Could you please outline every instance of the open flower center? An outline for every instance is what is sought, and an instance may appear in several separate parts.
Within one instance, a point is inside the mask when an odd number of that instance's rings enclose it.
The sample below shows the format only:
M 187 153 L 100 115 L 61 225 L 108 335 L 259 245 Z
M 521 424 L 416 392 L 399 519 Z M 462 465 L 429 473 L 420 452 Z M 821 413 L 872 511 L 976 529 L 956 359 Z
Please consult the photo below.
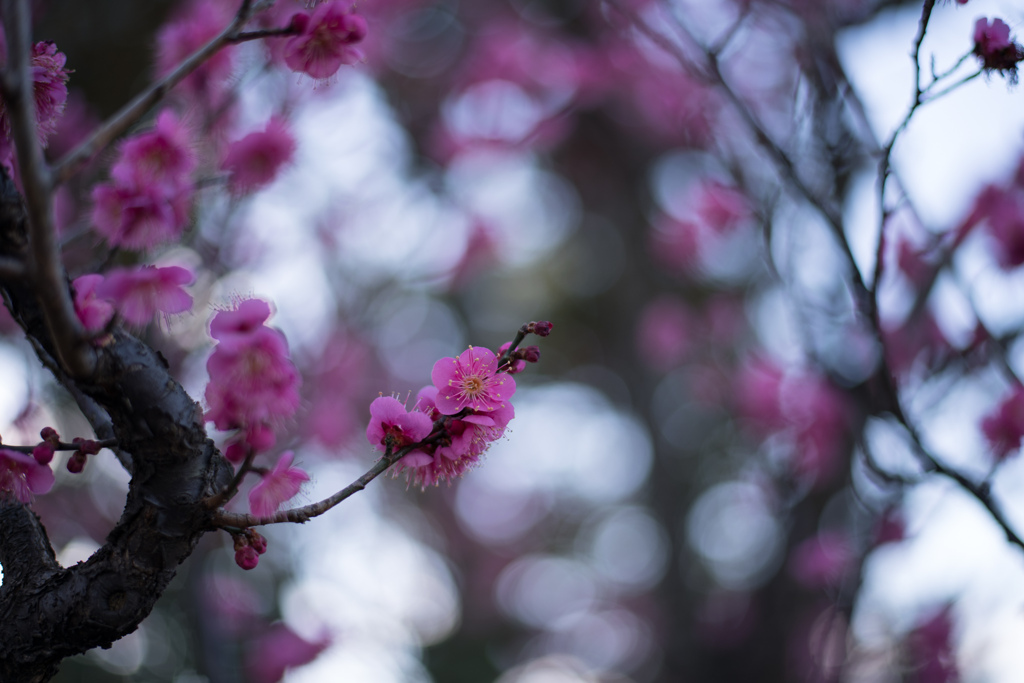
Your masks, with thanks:
M 475 376 L 471 376 L 467 377 L 464 377 L 462 383 L 462 389 L 465 394 L 470 396 L 474 396 L 482 392 L 484 388 L 484 382 L 482 378 Z

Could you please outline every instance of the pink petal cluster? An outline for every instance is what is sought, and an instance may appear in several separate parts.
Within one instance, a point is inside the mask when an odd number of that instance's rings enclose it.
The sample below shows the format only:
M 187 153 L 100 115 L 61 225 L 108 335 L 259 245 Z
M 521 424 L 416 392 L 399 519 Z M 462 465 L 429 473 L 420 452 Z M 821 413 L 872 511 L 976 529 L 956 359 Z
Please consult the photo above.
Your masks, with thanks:
M 194 274 L 188 269 L 176 266 L 158 267 L 146 265 L 112 270 L 95 287 L 95 295 L 112 301 L 123 319 L 134 325 L 146 325 L 158 311 L 166 316 L 189 311 L 193 302 L 192 298 L 182 287 L 195 281 Z
M 327 79 L 334 75 L 342 65 L 350 65 L 363 60 L 363 53 L 353 46 L 363 40 L 367 33 L 367 25 L 364 19 L 350 10 L 342 0 L 330 0 L 320 3 L 312 14 L 298 13 L 292 17 L 292 26 L 298 30 L 299 34 L 289 39 L 284 48 L 284 63 L 295 72 L 304 73 L 318 80 Z
M 51 489 L 54 483 L 54 474 L 48 466 L 39 463 L 33 456 L 6 449 L 0 449 L 0 495 L 10 495 L 22 503 L 30 503 L 32 494 L 45 494 Z
M 291 466 L 295 455 L 290 451 L 286 451 L 280 457 L 273 470 L 263 475 L 261 480 L 252 488 L 249 494 L 250 507 L 252 514 L 258 517 L 268 517 L 277 511 L 281 504 L 289 500 L 298 493 L 303 483 L 309 480 L 309 476 L 306 472 L 299 468 Z
M 36 131 L 40 144 L 45 147 L 49 138 L 55 131 L 59 120 L 64 111 L 68 92 L 66 84 L 70 73 L 66 68 L 66 56 L 58 51 L 53 42 L 38 42 L 33 45 L 30 63 L 32 73 L 36 115 Z M 8 165 L 13 149 L 10 139 L 10 125 L 5 103 L 0 99 L 0 162 Z
M 218 312 L 211 321 L 211 336 L 219 342 L 207 363 L 210 379 L 205 395 L 207 406 L 206 417 L 220 430 L 241 429 L 252 430 L 258 426 L 270 428 L 276 423 L 293 415 L 299 404 L 299 375 L 291 360 L 284 334 L 263 324 L 271 314 L 270 304 L 262 300 L 250 299 L 239 302 L 233 309 Z M 262 439 L 262 445 L 272 445 L 272 440 Z
M 504 407 L 516 390 L 515 380 L 507 374 L 497 372 L 497 356 L 489 349 L 478 347 L 470 347 L 456 358 L 449 357 L 438 360 L 432 370 L 431 379 L 438 392 L 436 403 L 437 410 L 443 415 L 454 415 L 466 407 L 479 412 L 488 412 Z
M 512 406 L 507 404 L 490 411 L 472 411 L 460 418 L 446 420 L 441 438 L 406 454 L 396 465 L 396 472 L 406 472 L 410 482 L 424 487 L 457 478 L 475 465 L 491 443 L 501 437 L 514 414 Z M 371 405 L 371 423 L 367 430 L 367 439 L 381 451 L 382 440 L 389 436 L 403 446 L 414 444 L 430 434 L 433 423 L 446 417 L 437 409 L 438 389 L 432 385 L 420 390 L 413 411 L 407 411 L 395 398 L 389 401 L 375 400 L 376 410 Z
M 981 425 L 982 430 L 998 460 L 1003 460 L 1020 449 L 1022 440 L 1024 436 L 1024 387 L 1017 387 L 999 406 L 994 412 L 983 419 Z
M 251 133 L 231 144 L 226 152 L 221 168 L 230 173 L 229 187 L 235 195 L 241 195 L 249 193 L 264 187 L 273 181 L 283 166 L 291 161 L 294 155 L 296 143 L 283 119 L 274 116 L 268 123 L 264 131 Z
M 99 184 L 92 191 L 93 207 L 92 218 L 94 226 L 111 245 L 140 250 L 176 239 L 186 227 L 193 190 L 191 175 L 197 163 L 186 129 L 170 110 L 161 113 L 153 130 L 134 136 L 121 144 L 119 158 L 111 170 L 111 182 Z
M 978 19 L 975 25 L 973 38 L 975 43 L 974 54 L 980 58 L 984 69 L 1008 71 L 1014 78 L 1017 63 L 1024 59 L 1024 49 L 1011 39 L 1009 26 L 999 18 L 990 21 L 983 17 Z
M 74 291 L 74 306 L 76 314 L 86 331 L 90 333 L 97 333 L 102 331 L 114 316 L 114 306 L 108 301 L 97 295 L 96 289 L 103 281 L 103 276 L 98 274 L 88 274 L 76 278 L 71 285 Z
M 408 412 L 403 404 L 393 397 L 381 396 L 373 401 L 370 406 L 371 418 L 366 430 L 366 438 L 378 451 L 385 452 L 389 449 L 393 452 L 424 439 L 432 432 L 433 421 L 425 413 L 417 411 Z

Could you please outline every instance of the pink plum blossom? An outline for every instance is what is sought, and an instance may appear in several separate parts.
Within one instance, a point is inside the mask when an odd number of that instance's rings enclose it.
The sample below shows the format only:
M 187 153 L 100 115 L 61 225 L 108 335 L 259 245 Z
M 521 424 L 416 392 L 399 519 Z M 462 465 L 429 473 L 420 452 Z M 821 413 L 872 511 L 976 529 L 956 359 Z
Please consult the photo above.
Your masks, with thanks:
M 86 331 L 90 333 L 97 333 L 103 330 L 113 317 L 115 311 L 113 305 L 108 301 L 97 295 L 96 289 L 103 281 L 103 276 L 98 274 L 88 274 L 76 278 L 71 285 L 74 291 L 74 306 L 76 314 Z
M 291 466 L 294 456 L 291 451 L 285 451 L 280 457 L 273 470 L 263 475 L 262 479 L 252 488 L 249 494 L 250 507 L 252 514 L 258 517 L 268 517 L 277 511 L 281 504 L 293 498 L 299 491 L 303 483 L 309 480 L 309 476 L 306 472 L 299 468 Z
M 146 266 L 112 270 L 95 289 L 96 295 L 112 301 L 120 314 L 127 322 L 137 325 L 147 324 L 158 311 L 166 315 L 190 311 L 193 302 L 192 297 L 181 288 L 194 281 L 194 274 L 186 268 L 175 266 L 160 267 Z
M 514 379 L 506 373 L 497 374 L 497 356 L 487 348 L 470 347 L 456 358 L 449 357 L 438 360 L 432 370 L 431 379 L 438 392 L 436 400 L 437 409 L 443 414 L 452 415 L 465 408 L 487 412 L 502 406 L 514 394 L 516 387 Z
M 272 311 L 269 303 L 259 299 L 249 299 L 240 301 L 231 309 L 221 311 L 211 320 L 210 329 L 211 337 L 222 342 L 229 342 L 242 339 L 259 329 L 271 315 Z
M 472 412 L 461 419 L 448 420 L 443 437 L 438 442 L 427 445 L 407 455 L 398 462 L 395 469 L 396 473 L 405 472 L 410 482 L 423 488 L 456 478 L 475 466 L 492 442 L 501 437 L 514 414 L 514 408 L 508 404 L 491 411 L 483 413 Z M 439 393 L 435 386 L 426 386 L 419 393 L 413 410 L 424 412 L 432 421 L 442 417 L 435 404 Z
M 210 379 L 206 389 L 207 419 L 213 421 L 218 429 L 251 428 L 258 423 L 271 423 L 293 416 L 299 404 L 299 375 L 291 360 L 286 339 L 280 332 L 262 324 L 271 311 L 268 303 L 258 300 L 240 301 L 233 309 L 218 312 L 211 322 L 211 335 L 220 341 L 206 364 Z
M 178 239 L 186 227 L 193 190 L 189 184 L 173 188 L 154 184 L 137 186 L 103 183 L 95 186 L 92 192 L 93 205 L 92 219 L 95 229 L 112 245 L 134 250 L 145 250 L 157 245 Z
M 67 81 L 70 73 L 66 68 L 66 56 L 58 51 L 53 42 L 38 42 L 33 45 L 30 60 L 35 103 L 36 131 L 40 144 L 45 147 L 50 136 L 54 133 L 67 101 Z M 4 102 L 0 99 L 0 158 L 0 162 L 7 164 L 13 151 L 10 139 L 10 123 Z
M 33 494 L 45 494 L 51 489 L 54 483 L 54 474 L 48 466 L 39 463 L 30 455 L 6 449 L 0 449 L 0 495 L 11 495 L 22 503 L 29 503 Z
M 120 157 L 111 170 L 111 175 L 119 185 L 136 187 L 153 184 L 164 185 L 173 190 L 187 183 L 198 162 L 196 155 L 191 146 L 189 132 L 170 109 L 160 113 L 152 130 L 128 138 L 120 145 Z
M 292 160 L 297 145 L 283 118 L 274 117 L 268 123 L 264 131 L 251 133 L 230 144 L 221 166 L 222 169 L 231 173 L 229 185 L 233 193 L 241 195 L 255 191 L 271 183 L 277 176 L 281 168 Z
M 346 4 L 340 0 L 329 0 L 318 5 L 311 16 L 304 13 L 295 14 L 291 24 L 301 32 L 288 40 L 284 48 L 284 59 L 287 66 L 294 71 L 307 74 L 316 79 L 327 79 L 334 75 L 343 64 L 350 65 L 363 60 L 363 53 L 352 45 L 362 41 L 368 31 L 364 18 L 346 8 Z
M 370 404 L 371 419 L 366 431 L 367 440 L 379 451 L 384 452 L 390 447 L 392 452 L 422 440 L 432 432 L 433 420 L 424 413 L 416 411 L 408 412 L 403 404 L 393 397 L 380 396 Z
M 999 406 L 994 412 L 983 419 L 981 425 L 982 430 L 998 460 L 1003 460 L 1013 453 L 1019 450 L 1024 433 L 1024 387 L 1017 387 Z
M 287 670 L 304 665 L 314 660 L 331 642 L 326 638 L 313 642 L 305 640 L 281 622 L 271 626 L 267 632 L 253 643 L 246 660 L 247 679 L 253 683 L 276 683 L 282 679 Z

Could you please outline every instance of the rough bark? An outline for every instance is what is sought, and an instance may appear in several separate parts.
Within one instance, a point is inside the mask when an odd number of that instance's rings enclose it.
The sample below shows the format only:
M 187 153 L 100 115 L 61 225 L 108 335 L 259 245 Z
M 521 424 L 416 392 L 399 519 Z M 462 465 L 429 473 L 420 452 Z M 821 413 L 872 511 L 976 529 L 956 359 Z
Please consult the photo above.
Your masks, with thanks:
M 0 589 L 0 680 L 11 683 L 48 681 L 55 673 L 62 658 L 98 647 L 105 647 L 134 630 L 149 613 L 179 566 L 190 555 L 202 534 L 211 529 L 210 514 L 201 501 L 227 485 L 233 471 L 205 434 L 201 409 L 170 375 L 165 361 L 156 351 L 121 329 L 114 329 L 110 340 L 100 348 L 98 370 L 90 379 L 74 383 L 73 392 L 93 400 L 109 414 L 120 449 L 130 456 L 133 474 L 123 514 L 104 545 L 88 561 L 69 568 L 59 567 L 40 520 L 25 506 L 10 500 L 0 502 L 0 562 L 4 569 L 4 582 Z M 72 381 L 57 364 L 35 292 L 25 282 L 5 282 L 2 289 L 5 302 L 35 348 L 40 359 L 63 385 L 72 386 Z M 27 252 L 24 205 L 9 177 L 0 173 L 0 255 L 24 259 Z

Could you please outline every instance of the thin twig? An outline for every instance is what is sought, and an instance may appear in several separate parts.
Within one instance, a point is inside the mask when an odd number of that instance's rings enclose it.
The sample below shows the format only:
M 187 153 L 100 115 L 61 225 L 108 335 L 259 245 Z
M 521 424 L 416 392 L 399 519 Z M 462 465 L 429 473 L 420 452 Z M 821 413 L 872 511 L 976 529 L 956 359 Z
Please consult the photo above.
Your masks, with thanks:
M 38 445 L 12 445 L 0 443 L 0 449 L 13 451 L 21 453 L 31 454 Z M 64 442 L 60 442 L 54 448 L 55 451 L 74 451 L 81 449 L 81 444 Z M 105 439 L 95 442 L 102 448 L 112 448 L 118 444 L 117 439 Z
M 245 475 L 252 470 L 252 464 L 256 451 L 250 448 L 245 458 L 228 487 L 218 494 L 210 498 L 205 501 L 206 506 L 210 509 L 215 509 L 224 505 L 232 499 L 238 492 L 241 483 Z
M 411 446 L 393 455 L 386 455 L 379 460 L 365 473 L 352 483 L 331 496 L 316 503 L 301 507 L 278 512 L 267 517 L 259 517 L 249 514 L 230 513 L 221 509 L 214 512 L 212 522 L 214 526 L 240 529 L 279 523 L 303 523 L 326 512 L 355 493 L 362 490 L 374 479 L 393 465 L 408 452 L 412 450 Z
M 53 217 L 52 178 L 44 159 L 37 133 L 33 76 L 30 58 L 32 48 L 30 26 L 31 18 L 28 0 L 3 0 L 4 27 L 9 58 L 8 68 L 3 72 L 2 87 L 16 152 L 26 206 L 30 252 L 30 274 L 54 348 L 61 363 L 74 377 L 87 377 L 93 374 L 96 364 L 96 355 L 74 310 L 60 254 Z
M 789 182 L 791 186 L 823 216 L 834 234 L 838 244 L 854 274 L 853 282 L 858 306 L 869 304 L 868 291 L 844 233 L 842 217 L 837 209 L 811 189 L 799 175 L 791 158 L 771 137 L 749 107 L 728 83 L 721 71 L 718 56 L 702 45 L 684 23 L 675 19 L 677 25 L 687 38 L 702 54 L 706 63 L 704 73 L 694 67 L 685 53 L 670 39 L 653 28 L 645 19 L 623 5 L 617 0 L 604 0 L 627 17 L 642 34 L 676 60 L 688 74 L 696 74 L 703 80 L 717 87 L 726 97 L 754 135 L 759 145 L 773 160 L 777 168 Z
M 105 122 L 85 141 L 58 161 L 54 168 L 53 182 L 58 185 L 70 178 L 100 151 L 110 144 L 139 120 L 177 85 L 223 47 L 233 42 L 241 35 L 240 30 L 250 18 L 252 11 L 251 0 L 244 0 L 232 23 L 211 41 L 187 58 L 170 73 L 150 86 Z

